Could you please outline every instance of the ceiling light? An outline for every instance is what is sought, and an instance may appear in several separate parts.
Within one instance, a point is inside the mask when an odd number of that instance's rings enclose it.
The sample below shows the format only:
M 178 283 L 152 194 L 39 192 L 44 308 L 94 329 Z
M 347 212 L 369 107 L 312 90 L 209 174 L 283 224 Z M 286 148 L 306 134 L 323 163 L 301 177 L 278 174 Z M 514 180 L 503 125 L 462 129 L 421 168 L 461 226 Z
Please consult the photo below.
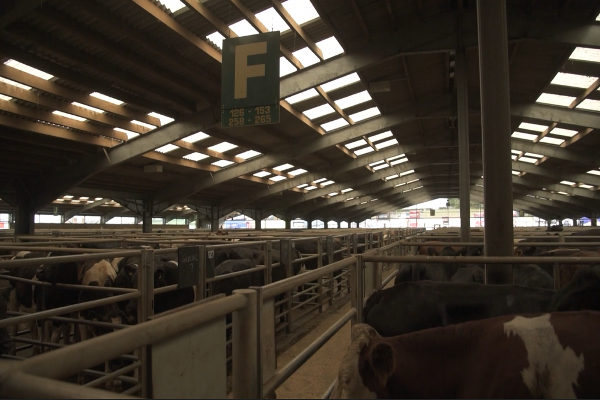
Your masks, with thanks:
M 561 181 L 560 184 L 568 185 L 571 186 L 576 184 L 575 182 L 567 181 Z
M 310 191 L 318 188 L 314 186 L 308 186 L 304 189 Z
M 313 181 L 314 184 L 319 183 L 327 180 L 327 178 L 320 178 L 320 179 Z
M 287 179 L 286 177 L 282 176 L 273 176 L 269 178 L 270 180 L 275 182 Z
M 394 174 L 389 176 L 388 176 L 384 178 L 386 181 L 389 180 L 394 179 L 400 176 L 398 174 Z
M 405 176 L 411 174 L 415 172 L 414 170 L 410 170 L 400 173 L 401 178 L 403 176 Z
M 102 94 L 97 92 L 94 92 L 90 94 L 90 96 L 106 101 L 112 103 L 116 105 L 121 105 L 125 102 L 119 100 Z
M 341 192 L 343 194 L 348 192 L 354 190 L 353 188 L 348 188 L 346 189 L 342 189 Z
M 252 175 L 261 178 L 265 177 L 269 175 L 271 175 L 271 173 L 266 171 L 261 171 L 254 174 Z
M 287 170 L 291 168 L 294 168 L 294 166 L 288 163 L 272 168 L 275 170 L 279 171 L 283 171 Z
M 297 176 L 305 173 L 309 171 L 306 170 L 301 168 L 290 171 L 289 170 L 288 174 L 293 176 Z
M 185 159 L 187 159 L 193 161 L 198 161 L 209 157 L 209 156 L 198 152 L 194 152 L 183 157 Z
M 198 132 L 196 133 L 191 135 L 187 137 L 182 139 L 184 141 L 190 143 L 194 143 L 205 139 L 210 137 L 210 136 L 202 132 Z
M 215 151 L 221 153 L 223 153 L 227 151 L 235 148 L 239 146 L 227 142 L 223 142 L 207 148 L 210 150 Z
M 244 159 L 244 160 L 248 159 L 261 155 L 262 153 L 253 150 L 249 150 L 247 151 L 236 155 L 236 157 Z
M 212 163 L 210 164 L 216 166 L 223 168 L 224 167 L 226 167 L 236 163 L 226 160 L 220 160 Z
M 303 184 L 296 186 L 296 187 L 300 189 L 301 188 L 303 188 L 309 185 L 307 184 Z

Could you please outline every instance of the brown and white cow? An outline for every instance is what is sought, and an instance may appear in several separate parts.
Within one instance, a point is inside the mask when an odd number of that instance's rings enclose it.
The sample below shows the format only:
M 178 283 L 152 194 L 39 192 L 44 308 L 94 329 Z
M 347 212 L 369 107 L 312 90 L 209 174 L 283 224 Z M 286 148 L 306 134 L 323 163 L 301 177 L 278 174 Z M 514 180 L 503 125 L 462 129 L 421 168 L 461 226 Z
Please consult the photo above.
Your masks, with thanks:
M 600 398 L 600 312 L 585 311 L 517 316 L 506 316 L 427 330 L 389 338 L 381 337 L 370 325 L 358 324 L 353 327 L 351 345 L 340 366 L 337 383 L 330 398 Z

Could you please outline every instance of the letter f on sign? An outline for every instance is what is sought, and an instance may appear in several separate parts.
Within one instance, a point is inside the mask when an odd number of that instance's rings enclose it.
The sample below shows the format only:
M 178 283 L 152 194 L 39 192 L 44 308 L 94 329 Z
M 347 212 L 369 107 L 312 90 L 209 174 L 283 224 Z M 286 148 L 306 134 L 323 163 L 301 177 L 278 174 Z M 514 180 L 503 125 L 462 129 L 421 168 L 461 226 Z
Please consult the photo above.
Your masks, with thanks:
M 234 99 L 247 98 L 247 78 L 265 76 L 265 64 L 248 65 L 248 56 L 253 55 L 267 53 L 267 41 L 240 45 L 235 47 L 235 67 L 234 90 Z

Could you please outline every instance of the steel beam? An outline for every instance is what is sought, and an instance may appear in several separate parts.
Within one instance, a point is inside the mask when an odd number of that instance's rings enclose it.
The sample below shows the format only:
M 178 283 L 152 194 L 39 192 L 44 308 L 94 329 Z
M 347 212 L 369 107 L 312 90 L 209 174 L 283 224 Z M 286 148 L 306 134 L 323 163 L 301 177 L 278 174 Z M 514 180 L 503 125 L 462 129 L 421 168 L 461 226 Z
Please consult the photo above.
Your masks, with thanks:
M 469 159 L 469 125 L 468 102 L 468 76 L 466 57 L 464 49 L 458 49 L 456 53 L 456 76 L 457 98 L 458 124 L 459 160 L 460 201 L 460 231 L 461 241 L 466 242 L 470 242 L 470 182 Z M 459 29 L 463 26 L 459 24 Z
M 64 221 L 66 222 L 69 220 L 78 213 L 97 207 L 107 202 L 107 199 L 100 199 L 102 200 L 95 201 L 79 207 L 74 208 L 65 212 L 64 217 Z
M 589 112 L 556 107 L 536 104 L 520 104 L 511 106 L 511 112 L 512 116 L 541 120 L 542 121 L 549 121 L 568 124 L 587 128 L 600 129 L 600 115 Z
M 0 30 L 2 30 L 23 17 L 42 7 L 45 0 L 6 0 L 0 6 Z
M 598 157 L 579 152 L 573 151 L 567 148 L 524 141 L 515 139 L 511 141 L 511 149 L 538 154 L 579 164 L 583 164 L 592 168 L 596 168 L 598 163 Z

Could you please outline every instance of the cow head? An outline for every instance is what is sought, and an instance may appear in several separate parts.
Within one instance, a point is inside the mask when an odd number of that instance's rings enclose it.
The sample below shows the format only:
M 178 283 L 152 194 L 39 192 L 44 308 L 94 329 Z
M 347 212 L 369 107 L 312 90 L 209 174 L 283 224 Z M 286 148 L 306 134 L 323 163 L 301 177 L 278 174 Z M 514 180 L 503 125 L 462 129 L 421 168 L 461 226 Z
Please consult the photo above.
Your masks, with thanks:
M 371 338 L 380 336 L 371 326 L 364 324 L 356 324 L 352 330 L 352 341 L 347 353 L 340 364 L 337 381 L 331 396 L 332 399 L 343 399 L 360 398 L 364 399 L 371 398 L 376 398 L 376 394 L 365 385 L 365 380 L 362 374 L 362 365 L 361 361 L 369 350 Z

